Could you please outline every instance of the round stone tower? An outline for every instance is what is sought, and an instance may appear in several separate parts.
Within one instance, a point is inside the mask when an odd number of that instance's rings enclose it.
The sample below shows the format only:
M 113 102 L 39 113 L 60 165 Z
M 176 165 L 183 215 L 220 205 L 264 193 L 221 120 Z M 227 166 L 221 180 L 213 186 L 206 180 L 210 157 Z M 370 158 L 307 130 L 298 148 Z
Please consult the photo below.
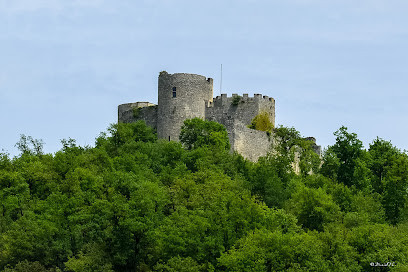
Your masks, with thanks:
M 213 80 L 214 79 L 199 75 L 182 73 L 170 74 L 164 71 L 160 73 L 158 80 L 158 108 L 157 129 L 158 137 L 164 139 L 178 141 L 181 127 L 183 124 L 184 120 L 197 117 L 205 119 L 205 109 L 207 101 L 212 101 L 213 97 Z

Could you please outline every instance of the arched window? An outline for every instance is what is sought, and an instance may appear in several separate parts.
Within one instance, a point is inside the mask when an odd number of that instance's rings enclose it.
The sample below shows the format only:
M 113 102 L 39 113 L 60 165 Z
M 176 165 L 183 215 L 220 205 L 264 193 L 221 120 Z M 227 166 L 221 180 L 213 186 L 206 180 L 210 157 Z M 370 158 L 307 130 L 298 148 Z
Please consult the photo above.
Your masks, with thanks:
M 177 97 L 176 96 L 176 87 L 173 87 L 173 98 Z

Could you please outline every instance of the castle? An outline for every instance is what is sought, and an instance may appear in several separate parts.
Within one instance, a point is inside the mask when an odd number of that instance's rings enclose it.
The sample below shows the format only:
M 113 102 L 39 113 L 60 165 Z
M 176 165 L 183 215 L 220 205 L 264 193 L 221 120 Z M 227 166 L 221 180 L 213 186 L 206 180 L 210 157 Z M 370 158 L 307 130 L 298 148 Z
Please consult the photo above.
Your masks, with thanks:
M 144 120 L 146 124 L 156 129 L 159 138 L 175 141 L 179 141 L 179 136 L 184 120 L 196 117 L 211 121 L 215 121 L 225 126 L 227 130 L 232 151 L 236 151 L 249 160 L 256 161 L 260 156 L 265 156 L 270 149 L 273 139 L 264 131 L 260 131 L 247 127 L 258 114 L 267 114 L 273 126 L 275 125 L 275 99 L 257 94 L 250 98 L 247 93 L 240 96 L 234 94 L 229 98 L 225 93 L 213 99 L 213 79 L 194 74 L 181 73 L 169 74 L 163 70 L 158 77 L 158 105 L 147 102 L 140 102 L 123 104 L 118 106 L 118 121 L 126 123 L 133 122 L 137 120 Z

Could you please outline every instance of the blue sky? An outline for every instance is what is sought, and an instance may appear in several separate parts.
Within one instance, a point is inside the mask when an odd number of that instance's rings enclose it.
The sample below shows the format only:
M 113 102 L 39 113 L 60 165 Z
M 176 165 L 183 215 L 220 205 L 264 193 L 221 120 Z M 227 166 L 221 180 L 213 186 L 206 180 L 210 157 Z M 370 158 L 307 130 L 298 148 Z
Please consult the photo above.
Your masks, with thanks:
M 335 0 L 331 1 L 309 0 L 238 0 L 232 1 L 136 0 L 0 0 L 0 148 L 13 155 L 19 154 L 14 146 L 21 133 L 44 140 L 46 152 L 56 152 L 61 148 L 60 139 L 75 138 L 80 145 L 93 145 L 96 136 L 117 120 L 117 106 L 123 103 L 141 101 L 157 102 L 157 78 L 160 71 L 194 73 L 214 78 L 214 95 L 219 94 L 220 64 L 223 64 L 223 93 L 260 93 L 276 98 L 276 123 L 286 126 L 293 126 L 305 136 L 316 136 L 319 145 L 326 146 L 334 143 L 333 131 L 344 125 L 357 134 L 366 146 L 378 136 L 388 140 L 401 149 L 408 149 L 406 119 L 408 115 L 408 76 L 408 18 L 408 1 L 390 0 Z

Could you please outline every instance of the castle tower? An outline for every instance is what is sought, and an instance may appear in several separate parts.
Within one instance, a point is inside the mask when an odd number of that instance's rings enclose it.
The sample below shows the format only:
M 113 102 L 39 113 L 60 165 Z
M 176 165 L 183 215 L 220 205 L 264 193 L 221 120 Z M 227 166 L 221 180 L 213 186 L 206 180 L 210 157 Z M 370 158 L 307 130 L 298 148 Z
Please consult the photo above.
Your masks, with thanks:
M 157 133 L 159 138 L 178 141 L 181 127 L 183 124 L 184 120 L 197 117 L 205 119 L 205 106 L 207 101 L 212 101 L 213 97 L 213 79 L 199 75 L 182 73 L 170 74 L 164 71 L 160 73 L 158 80 L 158 103 L 157 128 Z

